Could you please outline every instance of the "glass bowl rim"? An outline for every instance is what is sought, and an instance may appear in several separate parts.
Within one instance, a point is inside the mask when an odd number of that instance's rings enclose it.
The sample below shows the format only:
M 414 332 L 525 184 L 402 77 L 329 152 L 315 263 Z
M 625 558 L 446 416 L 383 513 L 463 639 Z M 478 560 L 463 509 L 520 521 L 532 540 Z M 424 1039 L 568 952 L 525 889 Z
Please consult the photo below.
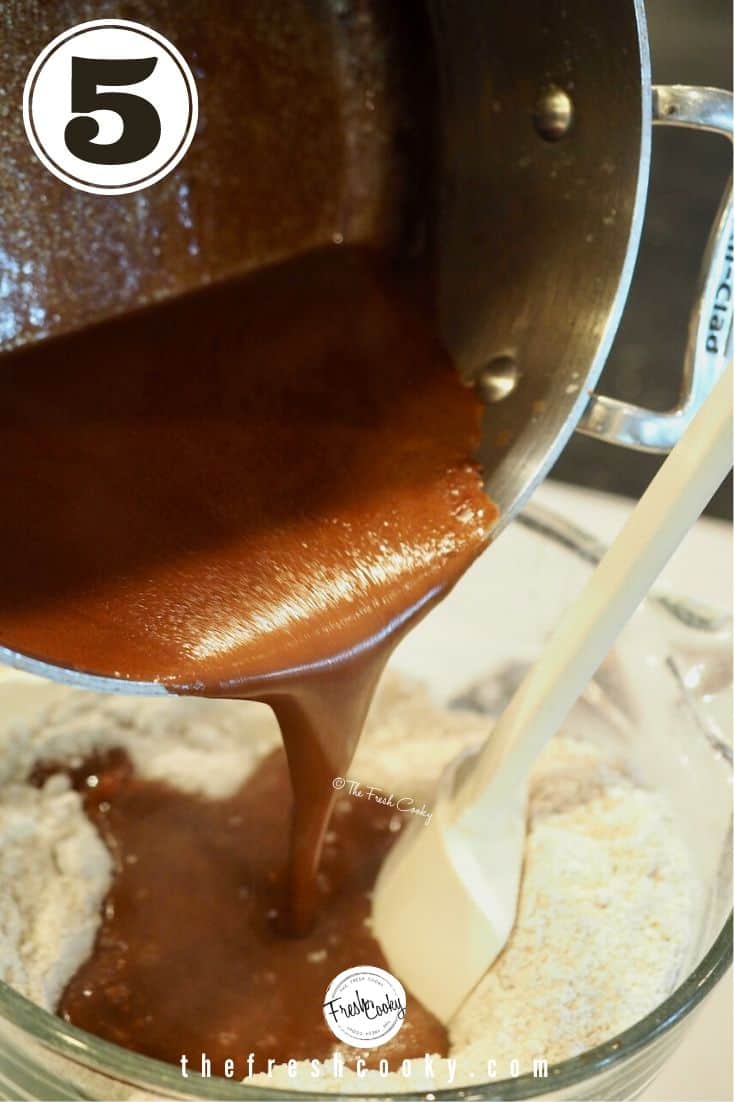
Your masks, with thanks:
M 508 1102 L 556 1092 L 613 1068 L 664 1035 L 686 1016 L 705 998 L 731 966 L 733 954 L 732 911 L 703 959 L 661 1004 L 627 1029 L 602 1044 L 549 1067 L 548 1076 L 536 1077 L 531 1073 L 469 1086 L 437 1089 L 429 1093 L 436 1100 L 464 1099 L 468 1102 L 502 1099 Z M 159 1090 L 175 1096 L 225 1099 L 316 1100 L 319 1092 L 260 1086 L 218 1077 L 204 1078 L 193 1072 L 186 1081 L 172 1065 L 122 1048 L 74 1026 L 42 1009 L 0 980 L 0 1013 L 4 1019 L 70 1062 L 118 1082 Z M 528 505 L 516 520 L 523 526 L 556 543 L 592 565 L 606 552 L 603 544 L 556 513 L 538 505 Z M 654 590 L 645 603 L 655 605 L 682 623 L 715 631 L 731 623 L 729 615 L 711 607 Z M 366 1102 L 426 1102 L 427 1091 L 391 1093 L 376 1092 L 333 1095 Z

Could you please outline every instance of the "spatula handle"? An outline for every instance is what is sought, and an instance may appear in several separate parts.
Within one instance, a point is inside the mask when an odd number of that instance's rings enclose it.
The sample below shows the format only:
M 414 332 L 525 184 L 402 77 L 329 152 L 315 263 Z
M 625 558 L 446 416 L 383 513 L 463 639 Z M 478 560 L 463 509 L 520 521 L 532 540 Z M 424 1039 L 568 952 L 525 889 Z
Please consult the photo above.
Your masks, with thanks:
M 617 636 L 637 608 L 690 527 L 694 523 L 732 466 L 733 436 L 733 371 L 731 362 L 687 430 L 660 469 L 582 591 L 563 616 L 538 661 L 532 667 L 505 710 L 454 800 L 457 811 L 478 801 L 502 766 L 503 785 L 522 783 L 539 751 L 556 731 L 610 649 Z

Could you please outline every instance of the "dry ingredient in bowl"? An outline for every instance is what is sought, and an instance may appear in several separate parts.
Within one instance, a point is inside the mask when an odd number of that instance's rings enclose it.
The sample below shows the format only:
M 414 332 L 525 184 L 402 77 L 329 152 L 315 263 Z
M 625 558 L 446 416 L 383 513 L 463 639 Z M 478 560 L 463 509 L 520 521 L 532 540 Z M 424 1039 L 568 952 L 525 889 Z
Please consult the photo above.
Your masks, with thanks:
M 679 979 L 694 932 L 697 893 L 686 848 L 663 796 L 638 785 L 627 769 L 621 746 L 559 734 L 543 752 L 532 777 L 528 842 L 517 925 L 503 953 L 454 1018 L 449 1030 L 450 1060 L 411 1061 L 411 1074 L 369 1072 L 361 1078 L 347 1068 L 336 1078 L 332 1062 L 284 1064 L 252 1080 L 266 1085 L 319 1091 L 418 1090 L 486 1081 L 491 1059 L 498 1079 L 510 1073 L 512 1060 L 528 1071 L 536 1058 L 553 1063 L 584 1051 L 633 1024 L 666 997 Z M 34 766 L 46 761 L 76 766 L 91 753 L 124 748 L 139 775 L 215 799 L 230 797 L 280 741 L 271 712 L 257 705 L 199 700 L 117 698 L 69 691 L 31 723 L 20 723 L 0 733 L 0 977 L 47 1010 L 55 1010 L 66 983 L 90 954 L 113 873 L 111 856 L 83 811 L 81 798 L 63 774 L 51 775 L 39 790 L 27 780 Z M 421 687 L 392 675 L 383 680 L 350 774 L 364 790 L 371 786 L 429 805 L 435 779 L 451 758 L 486 735 L 488 719 L 475 713 L 437 707 Z

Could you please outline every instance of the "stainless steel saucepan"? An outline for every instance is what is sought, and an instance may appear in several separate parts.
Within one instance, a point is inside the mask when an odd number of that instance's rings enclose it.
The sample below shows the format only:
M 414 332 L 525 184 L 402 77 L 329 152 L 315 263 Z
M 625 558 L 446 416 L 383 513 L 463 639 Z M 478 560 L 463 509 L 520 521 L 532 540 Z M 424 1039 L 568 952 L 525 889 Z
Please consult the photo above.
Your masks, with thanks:
M 20 109 L 23 81 L 37 53 L 57 34 L 81 20 L 120 16 L 115 3 L 74 0 L 43 6 L 12 0 L 5 5 L 0 80 L 9 106 L 0 165 L 0 354 L 335 241 L 389 243 L 405 232 L 411 197 L 425 170 L 426 131 L 438 129 L 441 147 L 430 154 L 438 184 L 432 209 L 439 261 L 441 317 L 446 340 L 464 380 L 477 385 L 488 404 L 482 453 L 489 493 L 500 507 L 503 527 L 542 479 L 575 429 L 619 445 L 661 453 L 674 445 L 721 370 L 732 341 L 732 201 L 729 187 L 706 245 L 683 364 L 680 402 L 666 414 L 642 409 L 596 393 L 595 388 L 624 308 L 644 220 L 653 124 L 695 128 L 732 138 L 732 96 L 709 88 L 652 87 L 642 0 L 592 4 L 585 0 L 528 0 L 523 4 L 452 0 L 280 0 L 275 4 L 232 5 L 226 0 L 130 0 L 124 14 L 169 36 L 193 66 L 200 97 L 200 130 L 182 165 L 154 189 L 113 199 L 70 190 L 37 163 L 23 132 Z M 92 688 L 145 693 L 163 691 L 160 686 L 91 676 L 31 659 L 0 645 L 0 662 Z M 316 169 L 327 158 L 331 173 L 315 171 L 293 203 L 284 182 L 303 153 L 305 134 Z M 275 66 L 292 94 L 270 104 L 262 74 Z M 437 128 L 424 126 L 423 109 L 434 111 Z

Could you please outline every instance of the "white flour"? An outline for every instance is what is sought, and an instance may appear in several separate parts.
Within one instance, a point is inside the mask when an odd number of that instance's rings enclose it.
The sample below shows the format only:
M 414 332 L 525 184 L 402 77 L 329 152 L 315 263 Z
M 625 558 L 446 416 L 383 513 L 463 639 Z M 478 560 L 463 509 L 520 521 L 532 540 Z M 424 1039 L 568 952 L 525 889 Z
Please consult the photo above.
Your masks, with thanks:
M 283 1065 L 263 1085 L 324 1091 L 417 1090 L 485 1081 L 488 1060 L 495 1060 L 498 1079 L 506 1076 L 514 1058 L 527 1070 L 535 1057 L 554 1063 L 606 1040 L 653 1009 L 675 987 L 694 933 L 696 893 L 686 849 L 661 795 L 637 786 L 627 774 L 614 747 L 558 736 L 539 759 L 531 788 L 529 835 L 517 925 L 502 956 L 457 1014 L 450 1029 L 451 1055 L 458 1061 L 453 1077 L 444 1060 L 434 1060 L 434 1078 L 427 1078 L 424 1061 L 414 1062 L 411 1076 L 328 1077 L 330 1066 L 297 1065 L 295 1078 Z M 98 748 L 124 746 L 141 774 L 215 797 L 233 793 L 258 762 L 280 740 L 273 718 L 265 707 L 232 702 L 97 696 L 70 691 L 33 723 L 20 723 L 0 734 L 0 977 L 46 1009 L 53 1009 L 64 985 L 91 949 L 111 871 L 110 857 L 65 779 L 55 775 L 39 791 L 24 781 L 35 761 L 73 761 Z M 445 763 L 487 734 L 488 719 L 473 713 L 439 709 L 419 687 L 389 676 L 378 696 L 349 777 L 430 804 L 433 784 Z

